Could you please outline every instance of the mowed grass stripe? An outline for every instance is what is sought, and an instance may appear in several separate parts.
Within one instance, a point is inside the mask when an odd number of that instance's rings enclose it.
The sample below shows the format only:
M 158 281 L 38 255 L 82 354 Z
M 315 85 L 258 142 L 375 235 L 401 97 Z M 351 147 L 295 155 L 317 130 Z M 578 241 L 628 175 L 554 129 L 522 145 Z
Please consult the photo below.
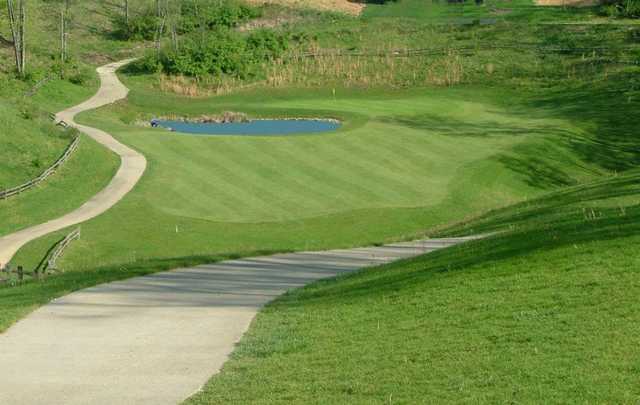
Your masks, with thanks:
M 355 135 L 342 138 L 339 142 L 325 143 L 326 151 L 329 155 L 343 158 L 336 162 L 336 167 L 341 169 L 345 174 L 361 184 L 376 195 L 377 201 L 385 201 L 390 192 L 400 197 L 413 193 L 413 189 L 410 185 L 406 183 L 409 179 L 404 176 L 386 172 L 384 167 L 381 167 L 378 161 L 378 156 L 387 154 L 387 151 L 374 145 L 375 152 L 371 152 L 360 146 L 362 142 L 367 142 L 360 137 Z
M 309 176 L 304 160 L 312 151 L 305 147 L 305 141 L 314 141 L 298 138 L 295 143 L 284 140 L 280 142 L 261 142 L 257 140 L 245 143 L 247 154 L 257 166 L 272 172 L 275 185 L 283 193 L 283 197 L 298 207 L 302 206 L 313 211 L 322 211 L 325 207 L 325 201 L 329 195 L 334 198 L 340 191 L 330 179 Z M 293 150 L 288 156 L 302 156 L 301 160 L 295 161 L 278 156 L 276 151 Z
M 226 193 L 225 197 L 214 200 L 222 205 L 216 206 L 221 215 L 237 215 L 248 207 L 253 196 L 234 182 L 234 172 L 230 170 L 218 160 L 210 160 L 205 156 L 201 156 L 202 148 L 195 147 L 191 150 L 171 143 L 167 145 L 166 141 L 157 143 L 152 154 L 165 157 L 161 161 L 152 163 L 153 170 L 157 171 L 167 186 L 164 190 L 156 190 L 152 184 L 144 184 L 146 197 L 149 204 L 172 215 L 188 216 L 197 218 L 211 211 L 212 195 L 221 196 L 224 189 L 232 189 L 231 193 Z M 211 177 L 213 173 L 221 173 L 222 185 L 215 183 L 203 183 Z M 196 161 L 204 159 L 211 166 L 206 170 Z M 174 181 L 177 176 L 186 180 L 179 182 Z M 150 139 L 160 134 L 148 134 Z M 185 206 L 192 209 L 185 211 Z M 168 165 L 172 170 L 167 170 Z
M 182 153 L 189 157 L 189 162 L 186 181 L 173 186 L 179 188 L 180 193 L 200 201 L 204 207 L 209 206 L 210 218 L 219 209 L 227 212 L 233 217 L 223 216 L 233 220 L 239 220 L 246 217 L 247 213 L 253 213 L 257 217 L 263 216 L 263 209 L 268 201 L 273 201 L 277 195 L 268 185 L 263 184 L 255 172 L 246 170 L 246 167 L 237 161 L 237 155 L 220 152 L 221 148 L 210 155 L 208 149 L 202 146 L 202 138 L 199 142 L 189 143 L 180 142 L 178 147 L 174 145 L 173 155 L 178 156 Z M 193 216 L 191 199 L 185 199 L 179 204 L 168 204 L 174 212 L 178 212 L 185 216 Z M 201 191 L 196 191 L 196 197 L 190 191 L 207 189 L 215 190 L 215 194 Z M 159 206 L 163 209 L 168 205 L 162 204 Z M 277 211 L 277 206 L 271 208 Z
M 361 207 L 365 204 L 375 204 L 385 199 L 385 195 L 392 186 L 387 179 L 381 180 L 376 166 L 369 161 L 374 157 L 366 156 L 358 156 L 351 153 L 345 145 L 356 136 L 348 136 L 332 142 L 320 142 L 317 153 L 304 155 L 305 159 L 317 167 L 320 172 L 324 169 L 327 175 L 323 183 L 335 179 L 339 180 L 345 192 L 353 194 L 357 199 L 353 208 Z
M 275 165 L 270 165 L 263 160 L 263 151 L 277 146 L 270 146 L 268 142 L 248 139 L 244 142 L 236 143 L 231 138 L 226 145 L 225 154 L 242 157 L 242 163 L 239 169 L 245 171 L 248 179 L 247 187 L 251 187 L 252 183 L 258 182 L 272 192 L 265 200 L 262 207 L 251 207 L 260 209 L 260 218 L 256 212 L 255 220 L 260 221 L 264 218 L 280 219 L 300 215 L 301 211 L 308 210 L 316 211 L 322 209 L 321 195 L 310 192 L 309 188 L 299 182 L 296 168 L 290 166 L 290 162 L 281 162 Z
M 296 148 L 271 148 L 268 152 L 281 161 L 290 162 L 292 166 L 296 168 L 297 174 L 309 178 L 309 186 L 322 192 L 322 198 L 325 202 L 324 210 L 328 209 L 326 199 L 338 206 L 356 206 L 363 198 L 374 199 L 378 197 L 358 182 L 352 180 L 337 168 L 336 161 L 340 161 L 341 157 L 328 155 L 324 150 L 322 141 L 307 139 L 298 144 Z

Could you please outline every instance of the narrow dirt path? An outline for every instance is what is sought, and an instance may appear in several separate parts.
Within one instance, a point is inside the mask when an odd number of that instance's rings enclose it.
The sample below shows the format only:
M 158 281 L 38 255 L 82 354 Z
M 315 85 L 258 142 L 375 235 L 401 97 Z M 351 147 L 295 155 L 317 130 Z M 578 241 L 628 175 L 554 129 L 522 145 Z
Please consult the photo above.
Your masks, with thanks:
M 74 293 L 46 305 L 16 324 L 0 337 L 0 404 L 22 405 L 91 404 L 176 404 L 193 394 L 214 374 L 218 372 L 260 308 L 265 304 L 286 291 L 319 279 L 330 277 L 358 269 L 414 256 L 463 242 L 473 238 L 450 238 L 391 244 L 386 246 L 321 252 L 305 252 L 237 260 L 177 270 L 106 284 Z
M 62 120 L 91 137 L 120 156 L 121 164 L 118 171 L 109 184 L 105 188 L 76 210 L 56 219 L 51 220 L 45 223 L 27 228 L 0 238 L 0 267 L 6 265 L 20 248 L 29 242 L 45 235 L 88 220 L 101 214 L 113 206 L 125 196 L 137 183 L 146 169 L 146 160 L 143 155 L 117 141 L 109 134 L 100 130 L 75 123 L 74 119 L 77 114 L 103 106 L 125 98 L 129 91 L 119 80 L 116 74 L 117 69 L 131 62 L 131 59 L 106 65 L 97 69 L 101 82 L 101 86 L 98 92 L 90 99 L 81 104 L 56 114 L 57 120 Z

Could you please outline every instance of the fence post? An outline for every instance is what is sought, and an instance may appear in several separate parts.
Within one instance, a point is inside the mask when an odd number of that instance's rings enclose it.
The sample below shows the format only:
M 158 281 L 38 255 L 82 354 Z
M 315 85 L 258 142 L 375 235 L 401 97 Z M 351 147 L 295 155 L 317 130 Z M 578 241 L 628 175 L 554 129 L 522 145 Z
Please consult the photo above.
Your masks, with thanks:
M 22 282 L 24 278 L 24 271 L 22 266 L 18 266 L 17 271 L 19 281 Z

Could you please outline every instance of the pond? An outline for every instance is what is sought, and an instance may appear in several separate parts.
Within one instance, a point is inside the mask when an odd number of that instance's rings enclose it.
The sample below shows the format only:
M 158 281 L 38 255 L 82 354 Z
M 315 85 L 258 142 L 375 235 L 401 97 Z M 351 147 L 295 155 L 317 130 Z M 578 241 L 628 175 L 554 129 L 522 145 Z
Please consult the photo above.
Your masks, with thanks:
M 300 134 L 325 132 L 337 130 L 341 125 L 338 121 L 332 120 L 296 119 L 268 119 L 263 120 L 255 120 L 247 122 L 229 123 L 203 123 L 179 121 L 161 120 L 153 120 L 152 124 L 180 133 L 194 134 L 199 135 L 225 135 L 258 136 L 296 135 Z

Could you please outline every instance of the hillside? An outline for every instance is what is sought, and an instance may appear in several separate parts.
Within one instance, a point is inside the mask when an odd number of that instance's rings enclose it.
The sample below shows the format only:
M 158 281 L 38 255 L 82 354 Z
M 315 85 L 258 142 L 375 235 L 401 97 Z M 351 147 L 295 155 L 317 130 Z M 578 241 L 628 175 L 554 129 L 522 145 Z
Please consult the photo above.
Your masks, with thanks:
M 570 189 L 492 213 L 463 225 L 464 233 L 512 229 L 506 233 L 415 259 L 365 271 L 291 292 L 263 310 L 223 371 L 187 404 L 317 402 L 319 397 L 329 402 L 374 403 L 420 403 L 426 398 L 438 403 L 486 403 L 507 402 L 536 403 L 633 402 L 639 397 L 636 338 L 638 331 L 637 301 L 640 260 L 636 246 L 640 242 L 638 173 Z M 460 234 L 460 228 L 447 233 Z
M 0 47 L 0 120 L 3 124 L 0 148 L 8 153 L 0 164 L 0 189 L 8 188 L 30 179 L 52 164 L 62 153 L 72 138 L 50 122 L 48 115 L 89 97 L 96 90 L 98 82 L 93 69 L 108 60 L 121 58 L 137 45 L 112 40 L 108 37 L 111 24 L 109 16 L 118 11 L 114 6 L 98 1 L 71 1 L 67 15 L 67 37 L 68 47 L 67 64 L 61 65 L 59 61 L 60 43 L 60 12 L 63 3 L 59 1 L 34 0 L 27 3 L 27 77 L 23 80 L 16 77 L 11 40 L 7 17 L 7 9 L 4 4 L 0 9 L 0 34 L 5 40 Z

